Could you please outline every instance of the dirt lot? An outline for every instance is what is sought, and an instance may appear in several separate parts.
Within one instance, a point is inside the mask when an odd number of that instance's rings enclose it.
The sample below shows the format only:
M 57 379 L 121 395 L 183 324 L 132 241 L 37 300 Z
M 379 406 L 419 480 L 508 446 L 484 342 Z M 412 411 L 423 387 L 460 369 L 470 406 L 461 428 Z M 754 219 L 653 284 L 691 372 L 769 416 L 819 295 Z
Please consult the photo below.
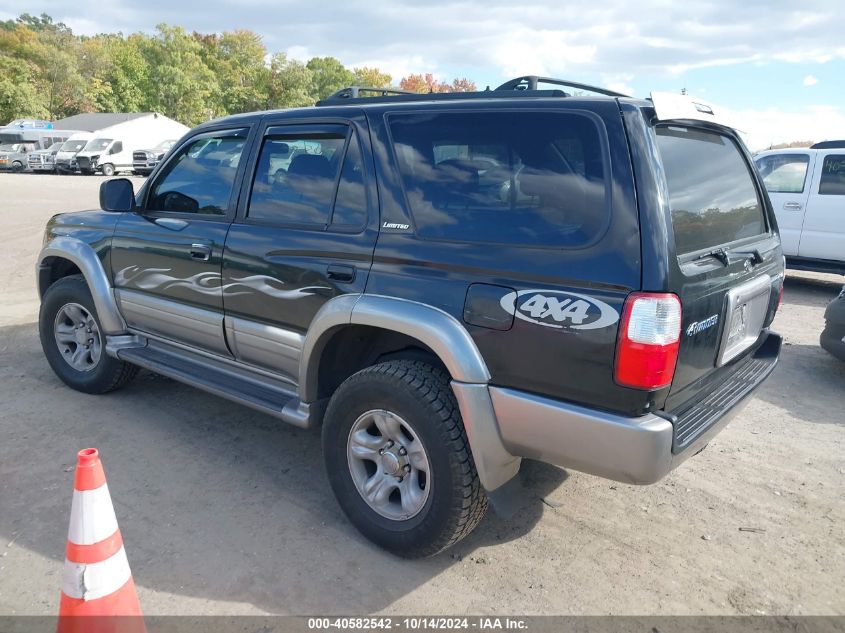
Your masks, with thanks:
M 76 450 L 90 445 L 100 448 L 142 605 L 147 614 L 509 613 L 562 614 L 844 614 L 845 603 L 845 367 L 818 347 L 823 309 L 845 280 L 840 277 L 791 273 L 775 328 L 787 336 L 780 367 L 741 416 L 704 451 L 654 487 L 632 487 L 536 463 L 525 463 L 526 506 L 514 521 L 503 522 L 490 513 L 477 531 L 451 551 L 429 561 L 405 562 L 376 549 L 357 534 L 336 505 L 322 470 L 317 436 L 160 377 L 145 374 L 121 392 L 96 398 L 69 390 L 55 378 L 41 354 L 35 326 L 38 306 L 33 273 L 43 225 L 54 211 L 94 207 L 101 177 L 0 174 L 0 223 L 4 266 L 0 320 L 0 614 L 54 614 L 57 610 Z

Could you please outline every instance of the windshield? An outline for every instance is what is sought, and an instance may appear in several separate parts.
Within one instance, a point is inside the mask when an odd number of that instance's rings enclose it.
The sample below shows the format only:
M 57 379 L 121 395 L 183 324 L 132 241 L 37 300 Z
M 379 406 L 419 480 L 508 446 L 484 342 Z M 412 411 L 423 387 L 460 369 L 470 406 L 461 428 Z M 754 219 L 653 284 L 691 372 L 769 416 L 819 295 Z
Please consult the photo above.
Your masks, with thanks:
M 157 145 L 154 149 L 162 151 L 167 151 L 175 144 L 176 140 L 166 140 Z
M 68 152 L 78 152 L 85 147 L 87 141 L 83 140 L 69 140 L 64 143 L 61 147 L 61 151 Z
M 47 150 L 48 151 L 53 152 L 57 152 L 61 149 L 63 145 L 61 142 L 51 144 Z
M 102 150 L 106 148 L 112 141 L 112 139 L 94 139 L 88 143 L 85 147 L 85 151 L 93 151 Z
M 5 151 L 18 152 L 20 149 L 21 145 L 19 144 L 4 144 L 0 145 L 0 150 Z

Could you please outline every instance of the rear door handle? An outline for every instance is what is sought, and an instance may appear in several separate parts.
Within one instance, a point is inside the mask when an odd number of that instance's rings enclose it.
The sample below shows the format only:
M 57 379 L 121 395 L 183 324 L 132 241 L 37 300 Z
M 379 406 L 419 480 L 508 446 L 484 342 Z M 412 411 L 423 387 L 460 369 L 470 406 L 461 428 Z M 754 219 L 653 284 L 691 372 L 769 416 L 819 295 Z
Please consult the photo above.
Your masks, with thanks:
M 191 245 L 190 250 L 191 257 L 193 260 L 204 261 L 208 261 L 210 258 L 212 250 L 210 246 L 203 244 L 195 243 Z
M 351 266 L 337 265 L 328 265 L 327 274 L 328 279 L 341 282 L 350 282 L 354 281 L 355 275 L 355 268 Z
M 802 203 L 794 202 L 787 202 L 783 204 L 783 209 L 789 211 L 800 211 L 803 207 Z

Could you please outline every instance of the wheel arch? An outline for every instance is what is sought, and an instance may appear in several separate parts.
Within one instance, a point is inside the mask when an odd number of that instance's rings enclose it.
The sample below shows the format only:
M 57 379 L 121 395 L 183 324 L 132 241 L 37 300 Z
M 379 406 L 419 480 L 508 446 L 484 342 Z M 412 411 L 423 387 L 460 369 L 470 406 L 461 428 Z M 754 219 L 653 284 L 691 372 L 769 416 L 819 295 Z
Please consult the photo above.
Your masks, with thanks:
M 491 375 L 473 340 L 464 326 L 453 316 L 433 306 L 412 301 L 375 295 L 342 295 L 327 302 L 316 315 L 308 332 L 303 346 L 299 375 L 300 401 L 313 404 L 328 395 L 320 386 L 322 361 L 327 360 L 325 352 L 343 333 L 362 328 L 397 334 L 424 353 L 430 353 L 441 363 L 451 378 L 451 385 L 457 399 L 481 483 L 487 491 L 496 490 L 513 478 L 519 470 L 521 460 L 508 452 L 503 445 L 488 389 Z
M 63 277 L 73 274 L 81 273 L 90 289 L 101 326 L 105 334 L 118 334 L 126 331 L 126 325 L 117 307 L 110 281 L 99 258 L 91 246 L 78 239 L 66 236 L 59 236 L 50 240 L 40 253 L 37 265 L 37 278 L 39 294 L 42 298 L 51 284 Z

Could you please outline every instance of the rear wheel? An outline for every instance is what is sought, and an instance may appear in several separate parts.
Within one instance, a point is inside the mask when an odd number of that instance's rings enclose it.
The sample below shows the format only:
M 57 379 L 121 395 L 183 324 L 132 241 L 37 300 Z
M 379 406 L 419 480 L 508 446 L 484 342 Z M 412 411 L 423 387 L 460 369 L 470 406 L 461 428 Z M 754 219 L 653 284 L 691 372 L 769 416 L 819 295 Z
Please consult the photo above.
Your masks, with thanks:
M 42 301 L 39 319 L 39 332 L 43 351 L 51 367 L 58 377 L 70 387 L 83 392 L 97 394 L 108 392 L 121 387 L 132 379 L 138 372 L 138 367 L 110 357 L 105 352 L 105 340 L 88 286 L 81 274 L 62 278 L 47 289 Z
M 472 531 L 483 517 L 488 502 L 480 485 L 458 408 L 446 373 L 424 362 L 397 360 L 366 368 L 346 380 L 332 397 L 326 415 L 322 436 L 325 463 L 329 480 L 340 505 L 351 521 L 369 540 L 398 555 L 411 558 L 434 555 L 457 542 Z

